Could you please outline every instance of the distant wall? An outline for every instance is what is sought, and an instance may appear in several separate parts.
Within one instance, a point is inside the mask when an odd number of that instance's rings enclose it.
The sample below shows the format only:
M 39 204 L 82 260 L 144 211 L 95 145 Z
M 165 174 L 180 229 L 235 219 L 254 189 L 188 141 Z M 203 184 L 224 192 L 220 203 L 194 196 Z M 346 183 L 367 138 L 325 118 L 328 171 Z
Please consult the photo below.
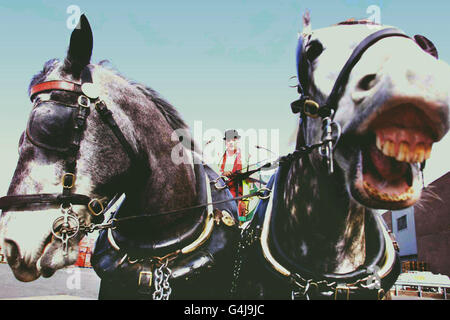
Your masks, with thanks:
M 416 231 L 414 214 L 415 208 L 411 207 L 403 210 L 392 211 L 392 230 L 394 233 L 400 249 L 399 253 L 401 257 L 409 256 L 413 256 L 417 255 L 418 251 L 416 237 Z M 399 219 L 405 219 L 406 226 L 404 229 L 400 229 L 398 223 Z
M 431 272 L 444 274 L 450 276 L 450 171 L 448 173 L 435 181 L 424 190 L 423 199 L 415 207 L 415 216 L 416 232 L 418 252 L 418 260 L 426 261 Z
M 383 217 L 390 230 L 394 232 L 400 247 L 400 256 L 414 256 L 414 251 L 417 251 L 417 261 L 424 261 L 427 265 L 428 270 L 436 274 L 442 274 L 450 276 L 450 172 L 449 172 L 433 182 L 424 189 L 421 200 L 410 210 L 392 211 L 384 212 Z M 397 219 L 406 213 L 407 218 L 407 228 L 398 232 Z M 414 225 L 414 230 L 409 229 Z

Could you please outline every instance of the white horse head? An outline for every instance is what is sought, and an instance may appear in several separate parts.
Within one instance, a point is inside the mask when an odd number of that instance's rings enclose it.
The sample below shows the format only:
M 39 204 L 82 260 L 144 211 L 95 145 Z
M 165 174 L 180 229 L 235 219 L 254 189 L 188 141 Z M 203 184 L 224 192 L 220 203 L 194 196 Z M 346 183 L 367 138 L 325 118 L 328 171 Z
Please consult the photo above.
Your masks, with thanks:
M 381 39 L 367 49 L 352 70 L 336 109 L 335 119 L 342 127 L 342 135 L 335 152 L 337 164 L 343 170 L 349 194 L 358 202 L 368 207 L 382 209 L 397 209 L 411 206 L 419 199 L 422 185 L 419 173 L 419 165 L 429 158 L 432 144 L 440 140 L 449 129 L 449 92 L 450 70 L 449 65 L 427 52 L 412 38 L 395 36 Z M 370 34 L 390 27 L 359 21 L 348 22 L 312 31 L 308 15 L 304 19 L 304 31 L 300 35 L 303 39 L 303 59 L 308 60 L 309 70 L 299 70 L 309 79 L 308 94 L 322 104 L 330 93 L 341 70 L 357 45 Z M 320 140 L 322 132 L 320 119 L 308 119 L 309 124 L 305 136 L 307 143 L 314 143 Z M 317 164 L 321 161 L 311 161 Z

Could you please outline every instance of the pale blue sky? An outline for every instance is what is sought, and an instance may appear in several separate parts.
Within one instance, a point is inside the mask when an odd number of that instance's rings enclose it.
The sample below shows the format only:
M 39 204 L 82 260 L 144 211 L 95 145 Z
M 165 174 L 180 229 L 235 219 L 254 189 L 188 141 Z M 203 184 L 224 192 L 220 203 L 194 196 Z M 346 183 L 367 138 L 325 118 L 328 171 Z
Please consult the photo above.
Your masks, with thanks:
M 450 61 L 450 49 L 448 40 L 450 1 L 348 0 L 319 1 L 315 0 L 295 0 L 277 1 L 251 0 L 205 1 L 201 0 L 181 1 L 45 1 L 0 1 L 0 38 L 1 42 L 0 77 L 0 144 L 2 160 L 0 171 L 0 195 L 5 193 L 17 161 L 17 141 L 24 128 L 31 106 L 28 101 L 27 90 L 31 77 L 41 69 L 45 61 L 52 58 L 64 58 L 71 31 L 65 26 L 69 15 L 66 11 L 69 5 L 78 5 L 90 21 L 94 35 L 93 63 L 107 58 L 126 77 L 150 86 L 175 105 L 190 125 L 202 119 L 204 129 L 215 128 L 222 130 L 229 128 L 279 129 L 281 142 L 287 141 L 295 125 L 295 117 L 290 111 L 290 102 L 296 98 L 295 89 L 289 88 L 289 77 L 295 75 L 295 51 L 297 36 L 301 23 L 301 15 L 307 8 L 311 10 L 313 28 L 325 27 L 351 17 L 368 18 L 367 7 L 377 4 L 381 10 L 381 23 L 398 26 L 410 35 L 419 33 L 429 37 L 436 45 L 443 60 Z M 436 166 L 447 172 L 450 166 L 442 162 Z M 290 151 L 289 147 L 283 145 L 279 148 L 282 153 Z

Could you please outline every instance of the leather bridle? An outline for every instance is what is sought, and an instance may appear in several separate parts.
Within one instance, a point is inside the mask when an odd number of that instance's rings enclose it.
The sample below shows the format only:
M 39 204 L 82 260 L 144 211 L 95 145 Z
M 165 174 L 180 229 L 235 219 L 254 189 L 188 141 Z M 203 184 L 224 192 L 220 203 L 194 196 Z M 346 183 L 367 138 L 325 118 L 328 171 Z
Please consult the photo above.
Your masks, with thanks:
M 305 56 L 304 51 L 305 47 L 302 36 L 299 37 L 297 49 L 297 75 L 298 81 L 297 90 L 300 95 L 299 99 L 291 103 L 291 109 L 293 113 L 300 113 L 300 127 L 298 131 L 298 136 L 296 149 L 300 149 L 306 145 L 301 145 L 300 133 L 305 136 L 307 117 L 316 118 L 320 117 L 322 120 L 322 142 L 326 143 L 320 147 L 319 151 L 328 169 L 328 174 L 334 173 L 334 166 L 333 151 L 341 135 L 341 127 L 334 119 L 337 110 L 338 104 L 348 82 L 350 73 L 367 49 L 380 40 L 389 37 L 409 37 L 401 31 L 395 28 L 388 28 L 377 31 L 371 34 L 361 41 L 354 50 L 341 70 L 327 99 L 323 104 L 313 100 L 309 95 L 310 75 L 311 69 L 310 62 Z
M 98 90 L 93 83 L 89 67 L 85 67 L 81 75 L 81 84 L 63 80 L 48 81 L 36 84 L 30 90 L 30 99 L 33 103 L 38 94 L 51 92 L 55 90 L 70 92 L 76 94 L 78 97 L 76 106 L 53 100 L 39 100 L 35 103 L 34 108 L 44 103 L 53 103 L 67 107 L 75 107 L 76 113 L 73 123 L 73 129 L 69 146 L 63 150 L 40 143 L 34 139 L 27 128 L 27 136 L 31 143 L 41 148 L 61 153 L 64 158 L 64 173 L 61 180 L 62 186 L 62 193 L 51 193 L 16 195 L 9 195 L 0 198 L 0 209 L 4 211 L 13 208 L 20 209 L 27 206 L 36 204 L 61 205 L 62 217 L 57 218 L 53 224 L 52 231 L 54 235 L 62 240 L 66 246 L 68 239 L 76 235 L 80 228 L 80 223 L 75 213 L 72 209 L 72 205 L 85 205 L 92 216 L 92 223 L 103 221 L 103 215 L 108 199 L 99 199 L 73 192 L 76 181 L 76 165 L 83 134 L 86 128 L 86 122 L 93 105 L 101 120 L 110 128 L 130 159 L 132 169 L 140 168 L 141 160 L 118 126 L 105 102 L 99 98 Z

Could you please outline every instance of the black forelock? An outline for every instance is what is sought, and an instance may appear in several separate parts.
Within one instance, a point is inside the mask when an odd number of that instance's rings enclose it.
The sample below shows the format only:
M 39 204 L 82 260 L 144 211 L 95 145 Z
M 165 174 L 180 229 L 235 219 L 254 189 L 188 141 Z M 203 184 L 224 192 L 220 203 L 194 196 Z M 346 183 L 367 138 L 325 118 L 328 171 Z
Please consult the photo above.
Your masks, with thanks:
M 54 58 L 47 61 L 44 65 L 42 71 L 35 75 L 33 77 L 28 88 L 28 94 L 30 94 L 31 89 L 33 86 L 42 82 L 45 80 L 49 72 L 53 70 L 57 62 L 59 62 L 59 59 Z

